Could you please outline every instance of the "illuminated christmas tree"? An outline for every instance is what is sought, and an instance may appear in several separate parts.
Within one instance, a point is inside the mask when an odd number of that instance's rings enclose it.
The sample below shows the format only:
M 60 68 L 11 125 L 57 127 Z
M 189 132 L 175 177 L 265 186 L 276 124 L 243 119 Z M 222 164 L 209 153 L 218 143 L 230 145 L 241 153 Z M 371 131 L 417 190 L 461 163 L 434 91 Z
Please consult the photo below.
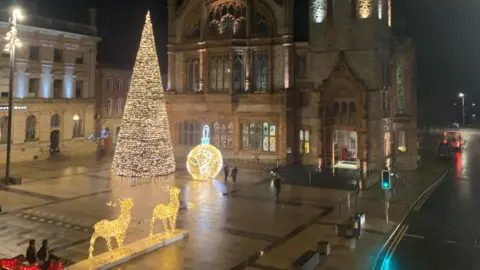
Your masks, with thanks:
M 113 172 L 118 176 L 148 178 L 166 175 L 175 172 L 176 168 L 164 93 L 155 45 L 153 30 L 150 15 L 148 11 L 146 18 L 141 40 L 134 67 L 122 121 L 112 165 Z

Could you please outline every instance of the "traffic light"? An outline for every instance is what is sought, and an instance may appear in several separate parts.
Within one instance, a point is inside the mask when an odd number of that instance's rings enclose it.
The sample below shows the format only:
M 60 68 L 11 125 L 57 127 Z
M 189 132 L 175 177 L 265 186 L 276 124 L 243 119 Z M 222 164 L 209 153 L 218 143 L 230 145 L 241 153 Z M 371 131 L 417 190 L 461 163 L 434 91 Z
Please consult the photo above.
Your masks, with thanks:
M 382 173 L 382 180 L 381 178 L 382 189 L 389 189 L 391 188 L 391 184 L 390 175 L 391 175 L 389 170 L 383 170 Z

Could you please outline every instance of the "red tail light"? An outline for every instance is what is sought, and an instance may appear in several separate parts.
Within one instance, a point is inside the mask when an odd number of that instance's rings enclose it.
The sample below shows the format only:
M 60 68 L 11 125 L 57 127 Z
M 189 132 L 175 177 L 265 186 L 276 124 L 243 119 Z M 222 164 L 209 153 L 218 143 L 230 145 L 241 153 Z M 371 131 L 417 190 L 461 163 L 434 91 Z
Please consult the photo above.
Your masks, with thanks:
M 458 140 L 456 143 L 457 148 L 458 147 L 460 147 L 460 142 Z
M 447 144 L 447 140 L 445 140 L 444 139 L 443 144 Z
M 448 134 L 445 132 L 444 131 L 443 136 L 446 136 Z

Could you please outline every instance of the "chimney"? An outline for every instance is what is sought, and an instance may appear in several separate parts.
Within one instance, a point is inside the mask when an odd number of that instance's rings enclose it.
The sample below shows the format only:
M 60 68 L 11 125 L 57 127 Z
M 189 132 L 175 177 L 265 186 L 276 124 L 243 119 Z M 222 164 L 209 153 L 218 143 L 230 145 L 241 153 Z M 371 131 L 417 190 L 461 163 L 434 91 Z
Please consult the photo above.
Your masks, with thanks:
M 88 11 L 88 21 L 90 25 L 95 26 L 96 26 L 97 9 L 95 8 L 89 8 Z

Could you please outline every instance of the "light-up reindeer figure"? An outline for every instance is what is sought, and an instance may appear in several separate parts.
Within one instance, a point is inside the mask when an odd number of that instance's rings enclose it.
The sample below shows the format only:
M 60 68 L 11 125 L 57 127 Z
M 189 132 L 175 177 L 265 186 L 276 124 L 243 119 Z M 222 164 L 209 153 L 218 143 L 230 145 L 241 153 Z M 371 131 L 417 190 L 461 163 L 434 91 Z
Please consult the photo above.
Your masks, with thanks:
M 133 206 L 133 200 L 130 198 L 126 198 L 128 199 L 121 200 L 121 212 L 118 218 L 114 220 L 102 220 L 98 222 L 94 225 L 94 232 L 91 237 L 89 251 L 89 259 L 93 258 L 94 245 L 97 238 L 100 237 L 105 238 L 109 252 L 112 252 L 111 239 L 113 237 L 115 237 L 117 242 L 118 248 L 122 247 L 126 232 L 128 227 L 131 220 L 131 216 L 130 213 Z
M 159 204 L 154 208 L 150 225 L 150 237 L 154 236 L 153 235 L 154 224 L 157 219 L 160 219 L 162 222 L 166 233 L 173 233 L 176 227 L 176 223 L 177 215 L 180 205 L 179 199 L 180 189 L 176 187 L 172 187 L 168 189 L 170 196 L 170 200 L 169 204 Z

